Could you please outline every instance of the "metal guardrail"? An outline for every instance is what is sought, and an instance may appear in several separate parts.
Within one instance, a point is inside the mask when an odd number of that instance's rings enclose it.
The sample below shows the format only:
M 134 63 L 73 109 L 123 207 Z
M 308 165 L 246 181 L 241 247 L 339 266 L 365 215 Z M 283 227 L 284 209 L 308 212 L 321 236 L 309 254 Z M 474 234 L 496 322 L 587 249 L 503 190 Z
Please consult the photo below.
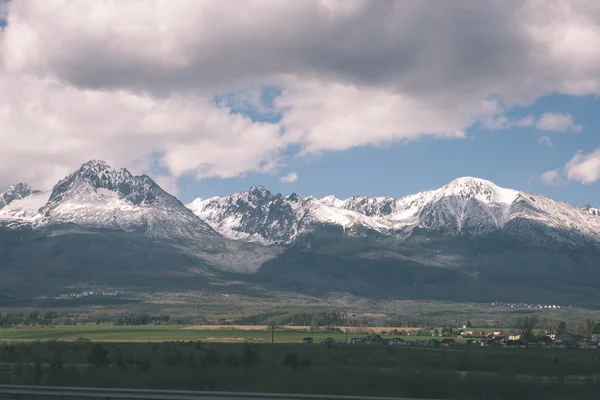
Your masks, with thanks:
M 101 388 L 77 387 L 43 386 L 11 385 L 0 385 L 0 395 L 27 396 L 70 397 L 81 397 L 115 399 L 179 400 L 207 400 L 211 399 L 220 400 L 262 399 L 275 400 L 361 400 L 416 400 L 418 399 L 382 397 L 350 396 L 324 395 L 296 394 L 257 393 L 200 391 L 163 390 L 139 389 Z

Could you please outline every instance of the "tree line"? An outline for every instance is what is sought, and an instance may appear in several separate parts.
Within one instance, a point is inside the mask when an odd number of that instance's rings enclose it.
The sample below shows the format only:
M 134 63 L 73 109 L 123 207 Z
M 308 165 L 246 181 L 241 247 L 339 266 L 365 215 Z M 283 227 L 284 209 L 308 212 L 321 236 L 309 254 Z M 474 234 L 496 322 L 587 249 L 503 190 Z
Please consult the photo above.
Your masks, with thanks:
M 89 315 L 81 315 L 68 312 L 44 311 L 37 311 L 21 311 L 0 313 L 0 327 L 5 328 L 20 326 L 49 326 L 66 325 L 89 324 L 112 323 L 116 325 L 180 325 L 207 324 L 211 322 L 206 318 L 199 316 L 159 315 L 154 315 L 146 313 L 126 313 L 95 318 Z

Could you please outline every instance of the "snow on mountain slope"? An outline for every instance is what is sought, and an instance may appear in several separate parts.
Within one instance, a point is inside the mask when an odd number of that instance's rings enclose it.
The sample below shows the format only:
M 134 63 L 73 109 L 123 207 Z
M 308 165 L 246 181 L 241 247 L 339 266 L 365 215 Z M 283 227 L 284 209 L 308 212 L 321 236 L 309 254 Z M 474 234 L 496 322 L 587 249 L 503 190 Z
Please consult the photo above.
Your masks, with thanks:
M 209 224 L 225 237 L 266 244 L 287 242 L 295 236 L 297 228 L 296 219 L 296 213 L 289 201 L 281 195 L 273 196 L 269 191 L 262 187 L 253 187 L 247 192 L 236 193 L 230 196 L 222 198 L 215 197 L 205 200 L 197 199 L 187 206 L 196 215 Z
M 586 205 L 584 208 L 584 210 L 588 212 L 590 214 L 596 216 L 600 216 L 600 208 L 594 208 L 589 205 Z
M 59 182 L 55 186 L 47 203 L 40 210 L 41 216 L 35 220 L 36 226 L 71 223 L 90 227 L 120 229 L 131 232 L 142 233 L 148 236 L 169 239 L 184 238 L 195 239 L 202 235 L 219 236 L 216 232 L 191 212 L 177 199 L 164 191 L 146 175 L 134 176 L 125 169 L 114 169 L 104 162 L 92 160 L 82 165 L 80 169 Z
M 0 194 L 0 219 L 6 222 L 10 221 L 15 222 L 29 222 L 34 220 L 37 215 L 39 215 L 38 211 L 48 200 L 50 193 L 32 189 L 27 183 L 19 183 L 9 187 L 5 192 Z
M 125 169 L 114 169 L 104 162 L 92 160 L 58 183 L 50 194 L 34 190 L 27 184 L 13 185 L 0 195 L 0 221 L 3 225 L 41 227 L 71 223 L 89 227 L 120 229 L 162 239 L 194 239 L 219 236 L 267 245 L 292 243 L 299 235 L 313 230 L 317 225 L 332 225 L 342 227 L 346 235 L 356 234 L 355 228 L 406 237 L 417 227 L 447 235 L 467 235 L 478 236 L 501 231 L 523 240 L 551 240 L 570 245 L 600 242 L 600 218 L 598 210 L 590 207 L 580 208 L 539 196 L 500 187 L 489 181 L 471 177 L 459 178 L 440 188 L 400 198 L 384 197 L 354 197 L 344 200 L 329 196 L 319 200 L 311 196 L 273 194 L 261 186 L 223 198 L 197 199 L 186 207 L 176 198 L 165 192 L 147 176 L 134 176 Z
M 261 187 L 222 198 L 198 199 L 188 205 L 193 212 L 226 237 L 264 243 L 290 243 L 301 233 L 310 230 L 314 223 L 338 225 L 344 228 L 361 227 L 383 233 L 408 232 L 418 227 L 453 235 L 483 235 L 500 230 L 510 224 L 511 232 L 516 235 L 521 230 L 530 230 L 529 224 L 539 224 L 553 229 L 572 233 L 596 243 L 600 241 L 600 218 L 583 209 L 539 196 L 500 187 L 489 181 L 465 176 L 453 181 L 441 188 L 400 198 L 384 197 L 352 197 L 344 201 L 331 196 L 318 200 L 312 197 L 303 198 L 295 194 L 288 197 L 273 194 Z
M 320 199 L 320 203 L 329 206 L 337 208 L 343 208 L 345 201 L 339 199 L 332 195 Z
M 49 198 L 50 192 L 35 192 L 23 198 L 14 200 L 11 203 L 0 209 L 0 219 L 14 220 L 33 221 L 39 214 L 39 209 L 46 204 Z
M 274 195 L 263 187 L 252 187 L 248 192 L 240 192 L 224 198 L 216 197 L 204 200 L 199 198 L 187 205 L 197 216 L 204 220 L 225 237 L 266 244 L 283 243 L 291 243 L 298 234 L 306 230 L 312 223 L 321 223 L 337 225 L 344 227 L 363 226 L 376 230 L 387 230 L 390 226 L 355 211 L 338 208 L 329 205 L 312 197 L 301 197 L 295 194 L 285 197 L 280 194 Z
M 519 192 L 513 190 L 501 188 L 491 182 L 475 178 L 466 177 L 454 180 L 447 185 L 437 190 L 427 191 L 397 199 L 389 197 L 353 197 L 340 203 L 338 207 L 353 210 L 368 216 L 380 217 L 394 224 L 396 228 L 420 223 L 431 228 L 449 223 L 453 223 L 460 232 L 465 223 L 468 224 L 475 219 L 481 219 L 497 227 L 506 219 L 510 206 Z
M 456 234 L 467 234 L 482 235 L 502 228 L 509 222 L 521 219 L 539 223 L 553 228 L 567 230 L 576 230 L 592 238 L 600 233 L 600 219 L 594 217 L 580 208 L 564 203 L 558 202 L 539 196 L 500 187 L 489 181 L 470 177 L 456 179 L 440 189 L 423 192 L 398 199 L 383 197 L 370 198 L 364 197 L 354 197 L 342 202 L 341 207 L 359 212 L 366 215 L 378 217 L 390 222 L 393 229 L 401 229 L 406 227 L 415 226 L 444 231 Z
M 583 209 L 567 203 L 559 202 L 537 195 L 521 193 L 511 206 L 510 217 L 508 223 L 518 219 L 536 223 L 540 226 L 545 226 L 570 235 L 575 235 L 595 243 L 600 243 L 600 218 L 590 213 Z
M 26 183 L 20 183 L 8 187 L 6 191 L 0 194 L 0 209 L 1 209 L 12 203 L 14 201 L 22 199 L 32 194 L 39 194 L 41 191 L 32 189 L 30 185 Z

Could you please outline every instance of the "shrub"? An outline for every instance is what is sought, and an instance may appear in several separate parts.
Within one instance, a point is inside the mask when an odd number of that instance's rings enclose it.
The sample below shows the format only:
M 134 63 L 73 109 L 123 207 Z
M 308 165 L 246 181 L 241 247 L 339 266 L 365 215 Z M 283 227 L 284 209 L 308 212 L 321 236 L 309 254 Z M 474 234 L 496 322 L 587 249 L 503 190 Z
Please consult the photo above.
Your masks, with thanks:
M 284 355 L 283 364 L 284 366 L 293 370 L 297 369 L 299 365 L 299 362 L 298 355 L 294 353 L 287 353 Z
M 109 351 L 104 348 L 101 344 L 95 344 L 92 349 L 87 359 L 88 362 L 96 367 L 101 367 L 106 365 L 108 357 Z

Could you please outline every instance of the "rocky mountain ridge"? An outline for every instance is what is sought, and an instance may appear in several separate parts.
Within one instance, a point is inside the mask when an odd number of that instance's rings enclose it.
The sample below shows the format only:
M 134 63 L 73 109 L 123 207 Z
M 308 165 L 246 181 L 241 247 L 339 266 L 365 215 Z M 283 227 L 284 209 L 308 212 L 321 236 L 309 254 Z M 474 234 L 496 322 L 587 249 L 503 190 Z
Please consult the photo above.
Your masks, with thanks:
M 426 191 L 400 198 L 354 196 L 344 200 L 329 196 L 320 199 L 310 196 L 274 194 L 260 186 L 224 197 L 200 198 L 185 206 L 176 198 L 165 192 L 148 175 L 135 176 L 125 169 L 114 169 L 102 161 L 91 160 L 57 183 L 50 193 L 32 189 L 26 182 L 14 185 L 0 195 L 0 221 L 36 227 L 70 223 L 92 227 L 119 229 L 164 239 L 182 238 L 196 239 L 206 235 L 269 245 L 290 245 L 298 238 L 320 226 L 337 226 L 347 235 L 370 233 L 404 238 L 421 229 L 447 236 L 483 236 L 504 231 L 514 236 L 534 242 L 540 241 L 540 229 L 551 232 L 555 242 L 572 246 L 583 243 L 597 245 L 600 241 L 600 211 L 588 206 L 582 208 L 524 192 L 502 188 L 487 180 L 469 177 L 459 178 L 438 189 Z
M 321 199 L 299 196 L 295 194 L 285 197 L 280 194 L 273 194 L 263 187 L 254 187 L 247 191 L 220 198 L 198 199 L 187 205 L 193 212 L 226 237 L 269 244 L 289 244 L 316 224 L 326 224 L 338 226 L 350 234 L 357 228 L 381 234 L 406 236 L 416 229 L 424 229 L 446 235 L 455 236 L 460 235 L 481 236 L 504 230 L 519 236 L 532 225 L 562 232 L 556 239 L 560 243 L 573 245 L 582 241 L 598 244 L 600 240 L 600 219 L 593 209 L 584 209 L 565 203 L 554 201 L 541 196 L 499 187 L 490 181 L 464 176 L 453 181 L 439 189 L 426 191 L 400 198 L 384 197 L 352 197 L 343 201 L 331 195 Z

